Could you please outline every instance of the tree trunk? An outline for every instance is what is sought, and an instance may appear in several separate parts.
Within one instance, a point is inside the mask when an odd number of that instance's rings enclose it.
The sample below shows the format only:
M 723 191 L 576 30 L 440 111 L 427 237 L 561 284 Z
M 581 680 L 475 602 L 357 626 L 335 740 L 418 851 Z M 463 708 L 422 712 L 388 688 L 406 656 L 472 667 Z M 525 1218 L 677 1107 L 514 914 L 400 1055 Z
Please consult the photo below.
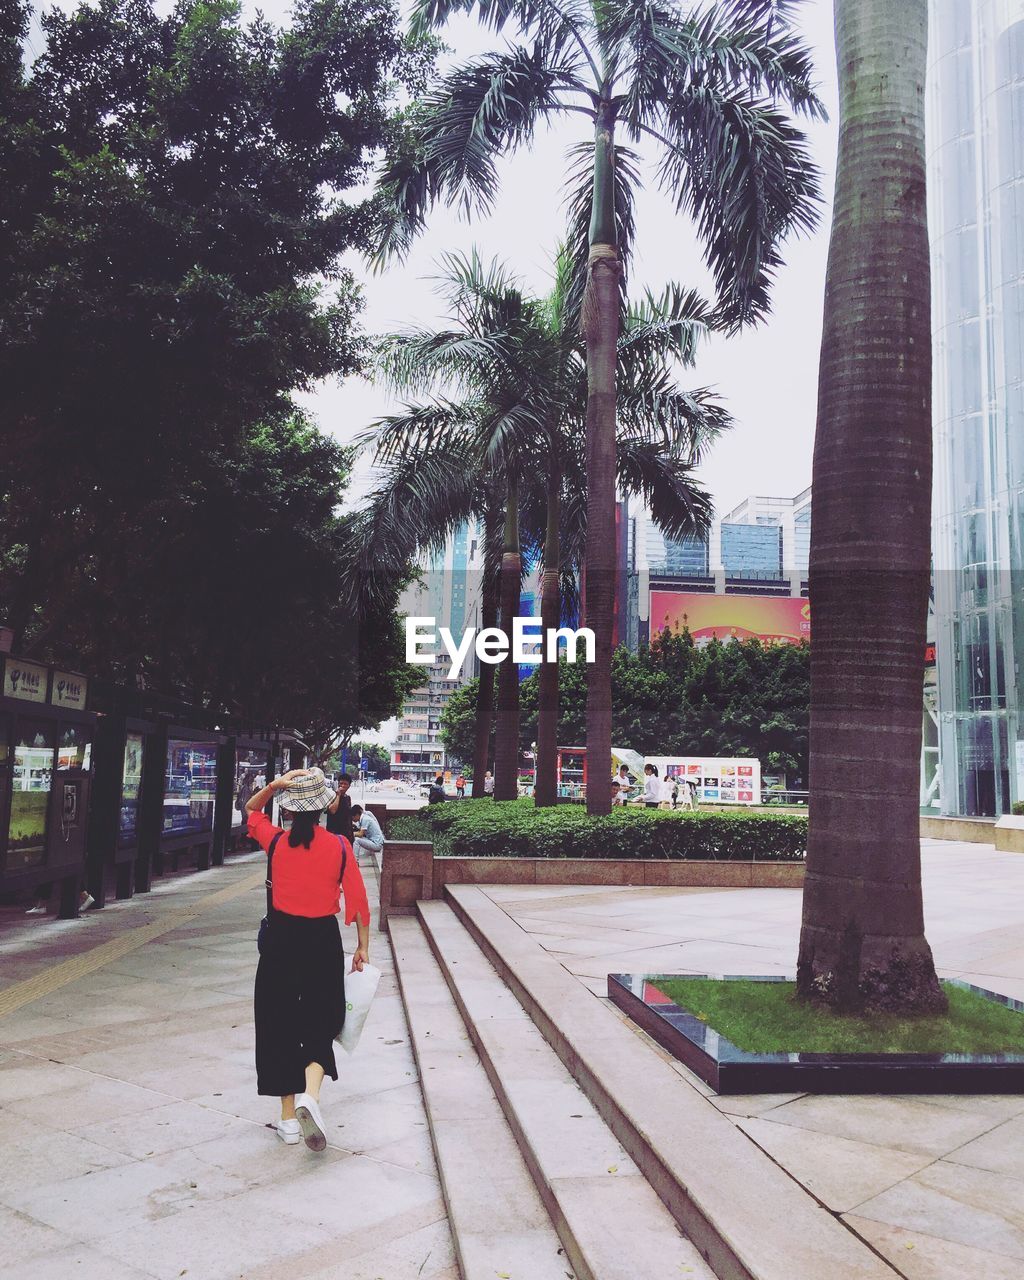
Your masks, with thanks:
M 814 635 L 811 651 L 810 831 L 798 969 L 799 992 L 840 1009 L 940 1010 L 946 1005 L 923 929 L 918 800 L 923 668 L 930 566 L 931 436 L 930 285 L 923 112 L 928 0 L 835 0 L 841 108 L 836 201 L 827 276 L 813 473 L 814 510 L 810 562 Z
M 557 740 L 559 709 L 559 670 L 557 656 L 551 662 L 547 659 L 546 636 L 560 625 L 559 563 L 560 559 L 559 533 L 561 477 L 553 452 L 548 482 L 547 523 L 544 551 L 544 568 L 541 587 L 541 620 L 544 645 L 538 679 L 538 716 L 535 806 L 547 807 L 557 804 Z
M 489 767 L 494 701 L 495 668 L 492 664 L 480 663 L 473 762 L 472 797 L 477 798 L 484 796 L 484 779 Z M 498 620 L 498 582 L 487 561 L 487 549 L 490 544 L 493 517 L 488 509 L 484 523 L 484 563 L 481 611 L 481 630 L 496 627 Z
M 517 799 L 518 793 L 519 728 L 520 720 L 519 680 L 518 666 L 510 652 L 499 665 L 495 748 L 494 801 Z M 504 547 L 501 568 L 501 624 L 511 644 L 514 618 L 518 615 L 521 580 L 521 563 L 518 526 L 518 484 L 513 480 L 509 485 L 506 514 Z
M 582 323 L 586 343 L 588 394 L 586 429 L 587 463 L 587 529 L 585 553 L 585 623 L 595 634 L 595 661 L 588 669 L 587 710 L 587 812 L 594 815 L 611 813 L 611 668 L 616 580 L 615 491 L 616 461 L 615 428 L 617 343 L 619 322 L 621 263 L 617 252 L 614 207 L 614 107 L 607 101 L 600 102 L 595 130 L 595 165 L 588 279 L 582 307 Z

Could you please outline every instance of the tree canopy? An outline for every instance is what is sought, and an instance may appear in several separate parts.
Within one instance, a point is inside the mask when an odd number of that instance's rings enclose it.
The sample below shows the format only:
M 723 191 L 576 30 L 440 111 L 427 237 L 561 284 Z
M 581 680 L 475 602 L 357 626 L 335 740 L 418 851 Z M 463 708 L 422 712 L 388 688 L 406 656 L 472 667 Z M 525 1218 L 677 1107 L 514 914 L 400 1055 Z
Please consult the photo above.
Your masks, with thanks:
M 153 0 L 103 0 L 42 16 L 45 46 L 33 62 L 24 58 L 25 7 L 6 7 L 0 37 L 0 601 L 20 651 L 76 663 L 94 673 L 295 722 L 363 725 L 392 713 L 399 698 L 391 678 L 401 653 L 390 607 L 360 616 L 351 530 L 338 513 L 349 472 L 349 457 L 296 409 L 292 393 L 360 368 L 359 292 L 339 255 L 367 245 L 373 203 L 351 193 L 367 178 L 373 155 L 399 129 L 398 90 L 418 88 L 432 53 L 405 40 L 391 0 L 296 0 L 290 27 L 280 30 L 260 15 L 245 24 L 237 0 L 182 0 L 164 17 Z
M 649 755 L 757 756 L 765 767 L 806 778 L 809 705 L 809 645 L 766 646 L 756 639 L 724 644 L 714 641 L 699 649 L 688 634 L 662 633 L 636 653 L 620 646 L 613 656 L 613 743 Z M 586 669 L 582 664 L 569 664 L 562 660 L 560 674 L 559 744 L 580 745 L 585 741 Z M 448 750 L 464 760 L 472 756 L 476 681 L 471 681 L 451 698 L 442 715 L 442 737 Z M 537 696 L 538 676 L 534 673 L 522 684 L 520 746 L 526 750 L 535 739 L 538 719 Z

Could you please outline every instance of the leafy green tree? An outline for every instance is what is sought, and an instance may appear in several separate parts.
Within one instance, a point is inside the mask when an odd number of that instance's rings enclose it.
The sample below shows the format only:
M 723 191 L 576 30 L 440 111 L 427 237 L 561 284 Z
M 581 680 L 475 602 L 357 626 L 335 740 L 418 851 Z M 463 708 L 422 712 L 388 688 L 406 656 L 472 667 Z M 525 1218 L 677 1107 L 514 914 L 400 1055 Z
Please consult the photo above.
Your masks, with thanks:
M 233 709 L 256 707 L 285 723 L 368 723 L 393 703 L 398 634 L 389 608 L 362 609 L 350 531 L 336 513 L 348 475 L 348 458 L 295 411 L 290 392 L 359 366 L 358 291 L 338 255 L 365 242 L 373 211 L 345 194 L 364 179 L 374 150 L 393 136 L 398 79 L 415 91 L 424 63 L 399 34 L 395 11 L 383 0 L 300 0 L 288 31 L 258 18 L 246 26 L 230 0 L 184 0 L 166 17 L 148 0 L 105 0 L 43 15 L 46 48 L 31 65 L 23 56 L 24 6 L 5 7 L 0 34 L 0 609 L 21 650 L 79 663 L 93 672 Z
M 698 649 L 689 634 L 665 632 L 635 653 L 621 646 L 613 655 L 613 742 L 649 755 L 754 756 L 770 769 L 784 770 L 803 779 L 807 773 L 809 697 L 809 645 L 766 646 L 754 639 L 724 645 L 715 641 Z M 585 737 L 587 686 L 585 666 L 563 660 L 559 661 L 560 712 L 557 733 L 559 745 L 580 745 Z M 465 746 L 475 712 L 476 682 L 471 682 L 452 697 L 442 718 L 442 736 L 447 747 L 458 755 Z M 520 749 L 527 750 L 537 738 L 542 694 L 538 672 L 522 683 Z
M 676 3 L 618 0 L 592 5 L 580 0 L 524 0 L 512 6 L 484 0 L 418 0 L 413 21 L 420 31 L 442 27 L 455 13 L 472 13 L 497 32 L 512 29 L 519 42 L 457 66 L 429 91 L 413 115 L 410 137 L 383 177 L 379 253 L 403 252 L 424 224 L 435 201 L 487 211 L 498 197 L 497 159 L 530 144 L 539 122 L 583 118 L 589 136 L 575 151 L 572 254 L 587 355 L 587 617 L 596 634 L 597 661 L 591 665 L 587 739 L 589 758 L 610 764 L 612 631 L 616 569 L 614 555 L 616 384 L 623 281 L 634 239 L 632 203 L 640 178 L 631 153 L 618 145 L 617 135 L 652 146 L 658 154 L 657 182 L 694 224 L 696 238 L 712 271 L 723 321 L 735 327 L 755 321 L 767 311 L 771 280 L 780 263 L 780 245 L 789 232 L 814 225 L 818 174 L 786 109 L 819 116 L 809 55 L 793 26 L 790 0 L 722 0 L 686 11 Z M 610 791 L 596 787 L 587 798 L 590 813 L 610 812 Z

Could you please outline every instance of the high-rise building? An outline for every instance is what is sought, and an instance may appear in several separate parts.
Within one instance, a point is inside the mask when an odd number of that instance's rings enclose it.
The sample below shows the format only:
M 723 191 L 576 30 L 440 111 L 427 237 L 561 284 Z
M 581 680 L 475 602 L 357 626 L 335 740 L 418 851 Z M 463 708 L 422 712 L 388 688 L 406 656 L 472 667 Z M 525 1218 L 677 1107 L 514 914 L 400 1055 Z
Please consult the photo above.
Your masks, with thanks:
M 950 814 L 990 815 L 1008 812 L 1012 801 L 1024 798 L 1024 739 L 1017 675 L 1024 663 L 1024 207 L 1024 3 L 1020 0 L 932 0 L 928 89 L 929 213 L 932 239 L 935 382 L 935 433 L 934 568 L 942 811 Z
M 483 551 L 481 534 L 474 523 L 459 527 L 448 541 L 443 552 L 425 558 L 418 578 L 401 599 L 400 610 L 404 615 L 436 619 L 437 627 L 447 627 L 458 641 L 467 626 L 479 626 L 480 577 Z M 427 781 L 448 768 L 449 760 L 440 736 L 442 712 L 458 688 L 474 674 L 468 665 L 460 680 L 448 680 L 449 662 L 443 660 L 424 669 L 424 683 L 409 694 L 403 705 L 391 750 L 392 772 L 399 777 Z

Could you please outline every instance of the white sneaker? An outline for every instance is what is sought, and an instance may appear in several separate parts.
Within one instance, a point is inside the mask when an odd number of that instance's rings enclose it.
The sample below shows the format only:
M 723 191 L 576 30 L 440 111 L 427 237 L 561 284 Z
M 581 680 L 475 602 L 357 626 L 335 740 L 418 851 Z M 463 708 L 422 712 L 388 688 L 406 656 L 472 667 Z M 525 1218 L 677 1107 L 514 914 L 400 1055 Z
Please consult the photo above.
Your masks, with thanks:
M 26 910 L 25 915 L 32 915 L 45 914 L 47 910 L 46 906 L 37 904 Z
M 295 1104 L 297 1120 L 307 1147 L 311 1150 L 321 1152 L 326 1148 L 327 1142 L 323 1120 L 317 1101 L 310 1095 L 303 1093 L 296 1098 Z
M 302 1135 L 298 1119 L 289 1119 L 287 1120 L 279 1120 L 276 1125 L 276 1133 L 285 1145 L 297 1145 L 300 1141 Z

